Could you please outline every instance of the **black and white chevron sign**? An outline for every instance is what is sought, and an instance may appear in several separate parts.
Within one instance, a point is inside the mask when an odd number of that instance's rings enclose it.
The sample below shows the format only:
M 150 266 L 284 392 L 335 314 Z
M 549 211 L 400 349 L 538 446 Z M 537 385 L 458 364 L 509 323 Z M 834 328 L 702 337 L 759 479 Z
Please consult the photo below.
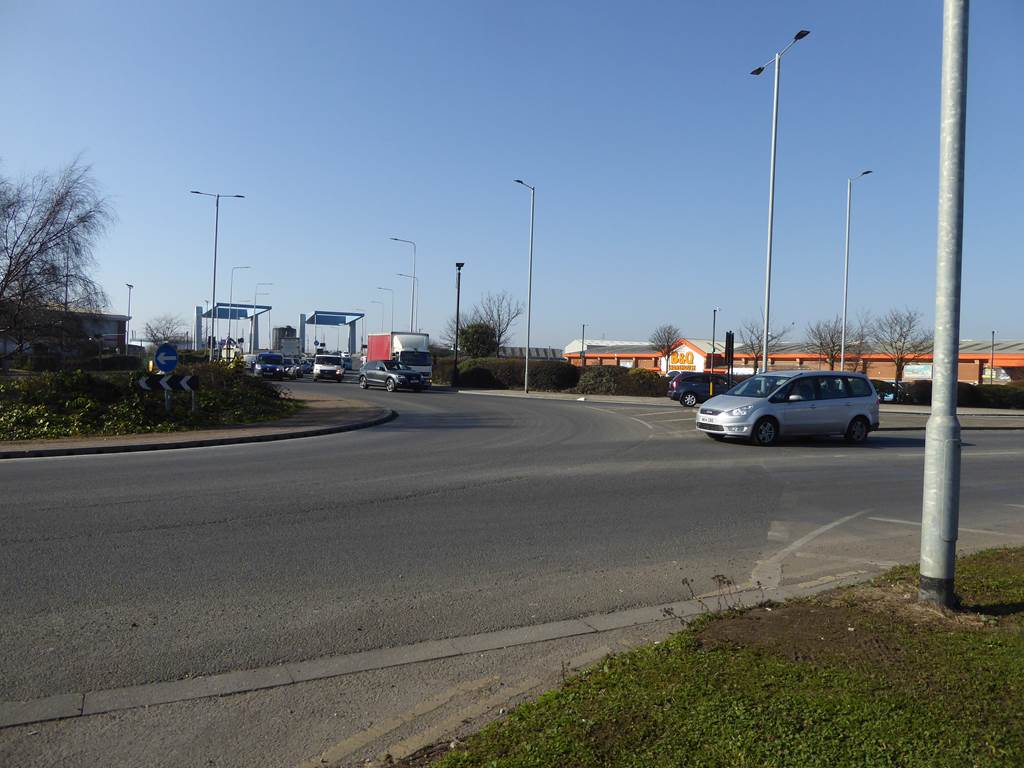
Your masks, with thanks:
M 198 376 L 184 375 L 169 375 L 150 375 L 141 377 L 137 382 L 138 386 L 144 391 L 171 391 L 176 390 L 188 392 L 197 392 L 200 384 Z

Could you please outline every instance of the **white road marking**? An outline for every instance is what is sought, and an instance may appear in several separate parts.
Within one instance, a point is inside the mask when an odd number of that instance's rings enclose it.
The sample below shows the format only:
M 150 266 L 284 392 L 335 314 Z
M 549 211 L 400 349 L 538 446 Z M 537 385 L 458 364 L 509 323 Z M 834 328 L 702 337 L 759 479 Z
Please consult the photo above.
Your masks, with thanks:
M 1024 538 L 1024 535 L 1011 533 L 1001 532 L 983 529 L 976 529 L 963 527 L 959 527 L 958 530 L 964 532 L 988 535 L 1009 537 L 1014 538 Z M 922 526 L 920 521 L 911 521 L 893 518 L 875 517 L 870 517 L 866 519 L 880 522 L 918 527 Z
M 754 583 L 758 583 L 764 588 L 777 588 L 781 581 L 781 566 L 784 559 L 798 550 L 804 545 L 832 529 L 871 511 L 871 509 L 865 509 L 856 513 L 849 515 L 817 528 L 805 535 L 794 541 L 765 560 L 758 561 L 751 574 L 750 581 Z

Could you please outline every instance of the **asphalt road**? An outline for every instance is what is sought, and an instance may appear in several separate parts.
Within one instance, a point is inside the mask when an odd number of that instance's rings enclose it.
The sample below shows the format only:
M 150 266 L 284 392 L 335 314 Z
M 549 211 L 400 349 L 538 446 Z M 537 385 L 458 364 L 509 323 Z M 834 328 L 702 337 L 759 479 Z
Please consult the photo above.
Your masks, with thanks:
M 792 579 L 916 558 L 923 432 L 876 433 L 860 448 L 827 438 L 766 449 L 716 443 L 695 432 L 691 413 L 678 409 L 545 401 L 440 392 L 410 393 L 359 392 L 354 385 L 300 382 L 290 386 L 387 403 L 401 415 L 389 424 L 359 432 L 275 443 L 130 454 L 0 461 L 0 612 L 0 701 L 169 680 L 532 624 L 678 599 L 714 588 L 719 574 L 741 583 L 753 577 Z M 962 519 L 965 546 L 1024 543 L 1024 432 L 965 433 Z M 801 534 L 849 517 L 833 550 L 799 560 L 772 557 Z

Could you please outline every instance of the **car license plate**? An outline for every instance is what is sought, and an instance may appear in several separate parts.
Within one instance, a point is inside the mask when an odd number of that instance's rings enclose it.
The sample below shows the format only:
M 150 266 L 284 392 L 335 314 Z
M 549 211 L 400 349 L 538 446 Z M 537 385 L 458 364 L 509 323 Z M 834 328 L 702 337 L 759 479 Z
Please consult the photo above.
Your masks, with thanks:
M 710 416 L 699 416 L 699 421 L 703 423 L 712 423 L 714 422 L 714 418 Z

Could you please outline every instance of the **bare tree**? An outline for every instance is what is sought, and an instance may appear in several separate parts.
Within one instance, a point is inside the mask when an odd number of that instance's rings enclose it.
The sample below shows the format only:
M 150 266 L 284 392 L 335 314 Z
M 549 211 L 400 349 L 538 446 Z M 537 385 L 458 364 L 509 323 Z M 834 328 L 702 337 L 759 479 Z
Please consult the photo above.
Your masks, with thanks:
M 61 340 L 70 331 L 69 312 L 74 309 L 98 309 L 106 306 L 106 296 L 91 275 L 95 265 L 92 255 L 93 246 L 112 218 L 108 205 L 98 194 L 89 168 L 75 161 L 54 176 L 42 173 L 31 179 L 15 182 L 0 176 L 0 335 L 16 342 L 8 348 L 7 356 L 19 353 L 32 344 Z
M 856 323 L 847 327 L 846 358 L 846 369 L 855 371 L 859 370 L 864 373 L 868 372 L 870 361 L 867 356 L 871 351 L 871 340 L 873 328 L 875 321 L 870 312 L 865 311 L 859 314 Z
M 680 331 L 678 327 L 671 324 L 662 324 L 655 328 L 652 332 L 648 340 L 651 345 L 660 353 L 665 363 L 663 370 L 667 370 L 667 366 L 668 358 L 680 338 Z
M 871 339 L 876 351 L 886 356 L 895 366 L 895 381 L 897 385 L 902 379 L 904 370 L 907 364 L 928 354 L 932 348 L 932 332 L 922 327 L 920 311 L 907 308 L 902 310 L 893 308 L 877 319 L 872 328 Z
M 494 330 L 498 349 L 509 344 L 511 328 L 524 309 L 522 302 L 514 299 L 506 290 L 499 293 L 487 293 L 472 311 L 471 318 L 468 322 L 477 322 L 486 324 Z
M 747 320 L 740 324 L 738 332 L 741 345 L 754 360 L 754 371 L 758 371 L 764 346 L 764 323 L 762 318 L 758 320 Z M 779 329 L 769 327 L 768 346 L 768 353 L 769 357 L 780 350 L 786 339 L 792 326 L 785 326 Z
M 145 324 L 144 331 L 146 339 L 153 344 L 161 344 L 166 342 L 177 343 L 185 341 L 187 332 L 187 326 L 184 320 L 178 315 L 166 314 L 155 317 Z
M 445 348 L 453 351 L 455 346 L 456 326 L 456 320 L 454 315 L 448 319 L 440 336 L 440 340 Z M 464 328 L 469 325 L 482 322 L 475 309 L 464 314 L 460 314 L 459 322 L 460 328 Z
M 808 325 L 806 332 L 808 348 L 816 353 L 827 362 L 830 370 L 834 370 L 841 357 L 842 339 L 842 319 L 837 316 L 830 320 L 818 321 Z

